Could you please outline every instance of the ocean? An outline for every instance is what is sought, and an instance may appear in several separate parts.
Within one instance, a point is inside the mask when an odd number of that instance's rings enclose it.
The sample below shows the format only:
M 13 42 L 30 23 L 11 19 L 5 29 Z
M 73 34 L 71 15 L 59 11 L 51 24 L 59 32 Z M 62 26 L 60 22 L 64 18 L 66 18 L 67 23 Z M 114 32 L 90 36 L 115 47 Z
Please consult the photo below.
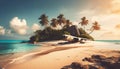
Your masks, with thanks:
M 0 54 L 7 54 L 14 53 L 25 52 L 30 51 L 38 47 L 39 46 L 37 46 L 33 44 L 25 43 L 20 43 L 24 40 L 0 40 Z M 116 50 L 120 50 L 120 40 L 94 40 L 99 43 L 95 43 L 94 46 L 98 48 L 111 49 Z M 105 42 L 102 44 L 98 42 L 100 42 Z
M 116 44 L 120 44 L 120 40 L 94 40 L 96 41 L 103 42 L 107 42 Z
M 35 47 L 38 47 L 33 44 L 25 43 L 21 43 L 23 40 L 0 40 L 0 54 L 4 54 L 15 53 L 21 52 L 32 51 L 30 50 L 37 48 Z M 26 40 L 24 40 L 24 41 L 25 41 Z
M 119 50 L 120 52 L 120 40 L 96 40 L 94 41 L 99 42 L 94 45 L 96 48 L 108 49 L 113 50 Z M 101 42 L 103 43 L 98 43 Z

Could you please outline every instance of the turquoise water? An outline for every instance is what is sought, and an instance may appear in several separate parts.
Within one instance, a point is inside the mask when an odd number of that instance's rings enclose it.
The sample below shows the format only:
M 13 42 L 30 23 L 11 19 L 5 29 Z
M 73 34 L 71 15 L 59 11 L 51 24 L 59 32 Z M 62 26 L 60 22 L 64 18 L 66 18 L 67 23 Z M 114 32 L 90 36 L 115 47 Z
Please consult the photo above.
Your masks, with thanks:
M 0 40 L 0 54 L 7 54 L 11 53 L 24 52 L 29 51 L 35 48 L 37 47 L 33 44 L 26 43 L 22 43 L 21 44 L 22 40 Z
M 94 40 L 96 41 L 107 42 L 120 42 L 120 40 Z
M 14 53 L 21 52 L 32 51 L 30 50 L 34 49 L 38 47 L 33 44 L 25 43 L 20 43 L 24 40 L 0 40 L 0 54 L 5 54 Z M 104 45 L 106 44 L 100 45 L 94 45 L 97 46 L 99 48 L 103 48 L 116 49 L 120 49 L 120 40 L 95 40 L 98 42 L 106 42 L 111 44 L 108 44 Z
M 94 41 L 105 42 L 117 44 L 120 44 L 120 40 L 96 40 Z

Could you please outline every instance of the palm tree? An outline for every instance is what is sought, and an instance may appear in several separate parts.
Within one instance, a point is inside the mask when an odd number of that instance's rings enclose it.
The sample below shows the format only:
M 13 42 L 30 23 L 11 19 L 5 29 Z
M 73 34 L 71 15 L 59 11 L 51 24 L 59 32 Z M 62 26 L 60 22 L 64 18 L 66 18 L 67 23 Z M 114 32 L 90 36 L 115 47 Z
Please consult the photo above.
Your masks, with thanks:
M 39 18 L 40 21 L 38 22 L 43 26 L 48 26 L 48 21 L 49 23 L 48 19 L 48 15 L 47 17 L 45 14 L 42 14 Z
M 51 26 L 53 27 L 57 27 L 58 23 L 57 19 L 55 18 L 54 17 L 51 21 Z
M 80 25 L 84 27 L 84 31 L 85 30 L 85 26 L 88 25 L 88 19 L 87 21 L 86 17 L 82 17 L 81 19 L 82 21 L 78 24 L 82 24 Z
M 65 24 L 64 28 L 69 28 L 72 24 L 73 23 L 69 21 L 71 20 L 66 20 L 66 26 Z
M 66 20 L 67 19 L 65 19 L 63 14 L 61 14 L 57 17 L 58 19 L 59 25 L 63 26 L 61 25 L 64 24 L 65 26 Z
M 90 34 L 95 30 L 100 30 L 100 26 L 97 21 L 95 21 L 90 29 L 91 32 L 88 34 Z

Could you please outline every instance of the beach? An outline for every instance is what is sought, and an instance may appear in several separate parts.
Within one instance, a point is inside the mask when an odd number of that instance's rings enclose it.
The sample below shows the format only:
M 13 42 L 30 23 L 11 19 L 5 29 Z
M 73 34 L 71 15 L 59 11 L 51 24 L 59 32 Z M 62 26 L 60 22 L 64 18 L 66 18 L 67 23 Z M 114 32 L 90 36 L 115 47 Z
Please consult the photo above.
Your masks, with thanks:
M 80 44 L 79 42 L 75 43 L 65 44 L 60 44 L 65 42 L 61 40 L 59 41 L 55 41 L 45 42 L 37 43 L 42 45 L 43 46 L 39 48 L 29 52 L 25 53 L 20 53 L 16 55 L 17 54 L 11 54 L 11 60 L 9 62 L 5 62 L 3 65 L 1 62 L 2 67 L 5 69 L 60 69 L 67 65 L 69 65 L 73 62 L 78 62 L 84 64 L 84 65 L 91 64 L 90 62 L 83 61 L 83 59 L 87 57 L 91 57 L 93 55 L 102 55 L 106 57 L 110 57 L 114 56 L 115 57 L 119 57 L 120 55 L 120 50 L 117 48 L 112 48 L 108 46 L 111 45 L 110 43 L 102 42 L 89 41 L 84 44 Z M 107 45 L 108 47 L 106 47 Z

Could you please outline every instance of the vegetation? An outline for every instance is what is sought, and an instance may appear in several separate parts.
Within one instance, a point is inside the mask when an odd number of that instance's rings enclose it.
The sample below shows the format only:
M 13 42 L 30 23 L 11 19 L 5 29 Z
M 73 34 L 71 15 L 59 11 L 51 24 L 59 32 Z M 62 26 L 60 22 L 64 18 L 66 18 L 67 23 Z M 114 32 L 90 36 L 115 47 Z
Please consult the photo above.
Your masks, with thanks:
M 49 21 L 48 20 L 48 16 L 47 16 L 44 14 L 42 14 L 39 18 L 40 21 L 38 22 L 43 26 L 47 26 Z
M 97 21 L 95 21 L 90 29 L 91 32 L 88 34 L 90 34 L 95 30 L 100 30 L 100 26 Z
M 83 38 L 88 38 L 86 39 L 94 40 L 94 39 L 93 37 L 88 34 L 90 34 L 95 30 L 100 30 L 100 26 L 97 21 L 95 21 L 90 29 L 90 32 L 89 33 L 85 31 L 85 26 L 88 25 L 88 19 L 87 21 L 86 17 L 81 18 L 81 22 L 79 23 L 81 26 L 79 29 L 77 26 L 73 25 L 71 21 L 65 18 L 63 14 L 61 14 L 56 18 L 51 19 L 51 22 L 48 21 L 48 16 L 47 16 L 44 14 L 42 14 L 39 18 L 40 21 L 38 22 L 42 25 L 40 26 L 44 26 L 44 29 L 42 30 L 36 30 L 38 31 L 34 32 L 34 35 L 30 37 L 30 42 L 32 42 L 37 41 L 35 42 L 43 41 L 58 40 L 62 39 L 64 34 L 72 35 L 75 36 Z M 58 28 L 59 27 L 61 28 Z
M 78 24 L 82 24 L 80 25 L 84 27 L 84 31 L 85 30 L 85 26 L 89 25 L 88 24 L 88 19 L 87 21 L 86 17 L 82 17 L 81 19 L 82 21 Z

